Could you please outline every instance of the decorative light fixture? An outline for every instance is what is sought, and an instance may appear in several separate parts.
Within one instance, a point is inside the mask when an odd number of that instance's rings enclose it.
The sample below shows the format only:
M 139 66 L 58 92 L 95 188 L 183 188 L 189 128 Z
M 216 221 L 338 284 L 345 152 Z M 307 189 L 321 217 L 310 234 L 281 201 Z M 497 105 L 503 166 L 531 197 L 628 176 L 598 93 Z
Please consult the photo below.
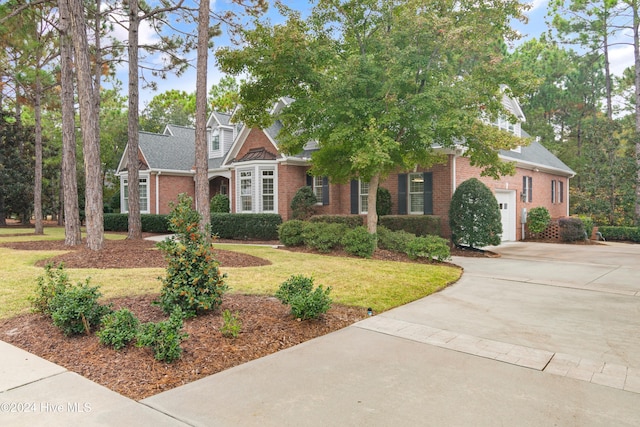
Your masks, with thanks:
M 525 192 L 523 190 L 520 194 L 520 199 L 522 202 L 526 202 L 527 198 L 527 196 Z

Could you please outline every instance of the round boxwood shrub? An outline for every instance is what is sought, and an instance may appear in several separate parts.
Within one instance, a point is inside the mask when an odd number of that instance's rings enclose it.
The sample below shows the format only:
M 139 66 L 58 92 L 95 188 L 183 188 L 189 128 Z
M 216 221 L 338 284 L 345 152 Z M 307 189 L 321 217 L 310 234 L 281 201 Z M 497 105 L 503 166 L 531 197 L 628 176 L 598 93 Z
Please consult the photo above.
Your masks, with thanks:
M 530 210 L 527 215 L 527 227 L 531 233 L 535 233 L 535 234 L 543 232 L 547 227 L 551 220 L 551 217 L 547 208 L 541 206 L 539 207 L 535 207 Z
M 501 216 L 498 203 L 490 189 L 476 178 L 471 178 L 458 186 L 454 193 L 450 204 L 449 215 L 449 221 L 453 243 L 458 246 L 466 245 L 473 248 L 500 244 L 502 231 Z
M 299 246 L 303 245 L 304 241 L 303 236 L 303 230 L 305 222 L 301 220 L 291 220 L 283 223 L 278 227 L 278 236 L 281 243 L 288 247 L 295 246 Z
M 346 232 L 342 238 L 341 243 L 347 253 L 364 258 L 371 258 L 376 248 L 376 235 L 368 232 L 367 228 L 363 226 L 359 226 Z
M 230 201 L 228 196 L 223 194 L 217 194 L 210 200 L 210 213 L 230 213 Z

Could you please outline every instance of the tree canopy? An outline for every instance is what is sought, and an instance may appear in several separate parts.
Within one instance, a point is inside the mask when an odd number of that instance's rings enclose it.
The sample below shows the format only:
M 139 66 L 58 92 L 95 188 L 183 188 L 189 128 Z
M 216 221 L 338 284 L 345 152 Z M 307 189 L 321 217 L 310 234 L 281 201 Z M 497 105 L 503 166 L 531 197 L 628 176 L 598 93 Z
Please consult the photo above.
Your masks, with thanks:
M 312 157 L 312 173 L 317 176 L 329 176 L 333 183 L 359 179 L 370 183 L 370 194 L 375 194 L 378 182 L 394 170 L 433 165 L 443 159 L 432 148 L 464 145 L 473 164 L 482 167 L 487 175 L 496 176 L 512 172 L 513 165 L 499 161 L 497 150 L 523 144 L 522 140 L 499 130 L 480 118 L 495 119 L 499 114 L 508 115 L 502 104 L 501 85 L 507 85 L 512 95 L 521 95 L 531 83 L 523 71 L 504 61 L 504 42 L 517 38 L 509 23 L 514 19 L 521 19 L 525 7 L 517 1 L 482 2 L 470 1 L 440 1 L 354 0 L 350 1 L 320 0 L 306 21 L 296 12 L 280 6 L 288 21 L 280 26 L 257 21 L 253 28 L 243 33 L 244 43 L 240 49 L 225 48 L 218 50 L 217 57 L 223 71 L 237 75 L 245 72 L 249 77 L 240 90 L 241 107 L 236 117 L 251 126 L 267 126 L 278 118 L 284 124 L 277 139 L 284 153 L 298 154 L 309 141 L 317 141 L 320 148 Z M 369 231 L 375 231 L 375 197 L 369 196 Z M 271 115 L 274 103 L 281 97 L 294 98 L 277 115 Z

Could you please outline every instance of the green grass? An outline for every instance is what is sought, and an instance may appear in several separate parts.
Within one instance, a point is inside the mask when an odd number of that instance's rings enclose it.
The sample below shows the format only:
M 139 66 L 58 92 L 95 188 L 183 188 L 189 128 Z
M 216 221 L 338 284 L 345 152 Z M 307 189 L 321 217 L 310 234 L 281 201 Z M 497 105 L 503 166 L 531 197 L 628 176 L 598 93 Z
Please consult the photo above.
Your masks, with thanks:
M 231 268 L 220 267 L 228 275 L 227 282 L 234 293 L 273 295 L 281 283 L 293 274 L 302 274 L 314 277 L 315 285 L 332 286 L 331 297 L 335 303 L 363 307 L 370 307 L 376 312 L 381 312 L 431 294 L 458 280 L 462 269 L 441 265 L 431 265 L 314 255 L 261 246 L 237 245 L 217 245 L 220 249 L 236 251 L 268 259 L 273 264 L 259 267 Z M 35 262 L 63 253 L 59 251 L 21 251 L 0 247 L 0 318 L 10 317 L 28 311 L 30 307 L 29 298 L 35 291 L 37 277 L 43 275 L 45 269 L 35 266 Z M 160 292 L 161 284 L 157 277 L 164 275 L 164 270 L 157 268 L 138 269 L 66 269 L 73 282 L 81 281 L 90 276 L 92 285 L 100 285 L 104 298 Z M 45 236 L 19 236 L 26 240 L 49 239 L 62 239 L 64 230 L 59 228 L 45 229 Z M 6 233 L 6 229 L 0 229 L 0 243 L 11 241 L 16 238 L 3 235 L 23 232 L 29 233 L 28 229 L 17 230 L 12 228 L 12 233 Z M 107 238 L 123 238 L 123 235 L 108 235 Z

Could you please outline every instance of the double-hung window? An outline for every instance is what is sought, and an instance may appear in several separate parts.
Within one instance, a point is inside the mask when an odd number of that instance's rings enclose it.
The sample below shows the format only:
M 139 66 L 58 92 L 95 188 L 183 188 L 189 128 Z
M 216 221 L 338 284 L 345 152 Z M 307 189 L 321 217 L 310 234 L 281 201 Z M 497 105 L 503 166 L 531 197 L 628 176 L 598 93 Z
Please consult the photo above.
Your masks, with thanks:
M 523 176 L 523 188 L 522 192 L 523 196 L 523 201 L 526 202 L 530 203 L 533 201 L 532 198 L 532 177 L 530 176 Z
M 139 208 L 141 213 L 149 213 L 148 183 L 148 179 L 145 177 L 141 177 L 139 180 Z M 128 179 L 123 179 L 122 183 L 123 185 L 123 204 L 124 212 L 129 212 L 129 192 Z
M 316 197 L 317 203 L 318 204 L 322 204 L 323 202 L 323 182 L 324 180 L 322 176 L 314 176 L 312 182 L 312 189 Z
M 240 203 L 242 212 L 251 212 L 253 207 L 253 176 L 252 171 L 240 171 Z
M 360 181 L 359 191 L 360 211 L 361 214 L 367 214 L 368 212 L 368 207 L 369 187 L 369 183 L 367 182 Z
M 275 189 L 274 170 L 261 170 L 261 180 L 262 208 L 262 212 L 275 212 Z
M 423 173 L 410 173 L 409 176 L 409 189 L 408 193 L 409 203 L 409 214 L 420 214 L 420 215 L 424 213 L 424 177 Z

